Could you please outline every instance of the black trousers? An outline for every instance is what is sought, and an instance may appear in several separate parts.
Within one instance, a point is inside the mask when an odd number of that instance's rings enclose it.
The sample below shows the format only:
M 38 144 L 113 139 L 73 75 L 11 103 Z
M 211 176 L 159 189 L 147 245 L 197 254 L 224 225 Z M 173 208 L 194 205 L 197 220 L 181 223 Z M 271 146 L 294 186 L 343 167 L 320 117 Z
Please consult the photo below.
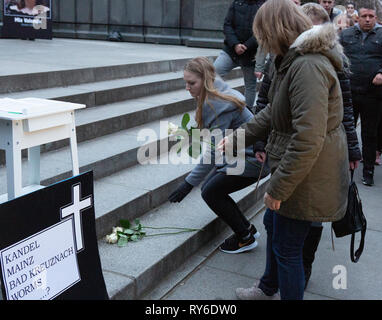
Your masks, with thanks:
M 228 224 L 237 236 L 244 237 L 248 235 L 248 230 L 250 226 L 250 223 L 241 211 L 234 200 L 228 195 L 232 193 L 245 188 L 254 183 L 257 182 L 258 177 L 247 177 L 232 175 L 227 175 L 221 172 L 216 172 L 207 178 L 207 180 L 202 187 L 202 197 L 207 204 L 214 212 L 218 216 L 227 224 Z
M 359 115 L 361 119 L 361 129 L 362 149 L 362 153 L 364 165 L 364 170 L 373 171 L 374 173 L 374 165 L 376 157 L 377 143 L 378 127 L 382 114 L 382 98 L 373 97 L 366 95 L 352 93 L 353 106 L 355 123 L 356 125 Z
M 379 121 L 377 137 L 377 151 L 382 152 L 382 113 Z

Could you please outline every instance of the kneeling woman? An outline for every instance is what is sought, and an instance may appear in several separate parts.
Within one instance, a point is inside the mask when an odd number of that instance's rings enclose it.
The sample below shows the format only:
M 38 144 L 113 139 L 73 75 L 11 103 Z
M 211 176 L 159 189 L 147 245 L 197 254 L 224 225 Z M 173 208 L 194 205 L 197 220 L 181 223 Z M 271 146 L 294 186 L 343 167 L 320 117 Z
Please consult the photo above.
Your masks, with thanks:
M 214 150 L 211 150 L 211 162 L 203 161 L 203 156 L 200 162 L 191 172 L 180 186 L 169 197 L 170 202 L 181 202 L 192 189 L 197 186 L 207 177 L 202 187 L 202 197 L 211 209 L 234 231 L 234 235 L 225 240 L 220 246 L 220 250 L 227 253 L 237 253 L 251 250 L 257 246 L 256 238 L 260 235 L 256 229 L 245 217 L 229 194 L 242 189 L 256 182 L 260 174 L 263 178 L 270 172 L 266 166 L 261 171 L 262 165 L 256 159 L 252 147 L 248 147 L 245 151 L 245 167 L 242 175 L 233 175 L 227 174 L 228 164 L 224 163 L 219 165 L 214 162 Z M 195 99 L 197 104 L 196 113 L 196 121 L 199 129 L 220 129 L 223 135 L 226 129 L 235 129 L 252 119 L 253 115 L 245 105 L 243 95 L 239 92 L 230 88 L 221 78 L 217 77 L 212 63 L 206 57 L 198 57 L 189 61 L 184 68 L 184 79 L 186 83 L 186 88 Z

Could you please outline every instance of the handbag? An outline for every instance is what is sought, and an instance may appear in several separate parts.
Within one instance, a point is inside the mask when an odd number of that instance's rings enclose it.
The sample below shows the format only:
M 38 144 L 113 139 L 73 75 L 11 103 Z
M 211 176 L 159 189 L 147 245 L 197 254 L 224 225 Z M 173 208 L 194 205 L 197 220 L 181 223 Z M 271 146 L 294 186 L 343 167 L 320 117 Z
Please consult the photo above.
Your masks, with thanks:
M 357 186 L 353 180 L 354 170 L 351 170 L 351 180 L 348 193 L 348 200 L 347 209 L 344 217 L 340 220 L 332 223 L 332 229 L 337 237 L 343 237 L 351 234 L 350 258 L 352 262 L 356 263 L 359 259 L 363 251 L 364 247 L 366 230 L 367 226 L 367 222 L 363 212 L 362 205 Z M 354 249 L 355 233 L 361 232 L 361 239 L 360 244 L 358 249 L 354 253 Z

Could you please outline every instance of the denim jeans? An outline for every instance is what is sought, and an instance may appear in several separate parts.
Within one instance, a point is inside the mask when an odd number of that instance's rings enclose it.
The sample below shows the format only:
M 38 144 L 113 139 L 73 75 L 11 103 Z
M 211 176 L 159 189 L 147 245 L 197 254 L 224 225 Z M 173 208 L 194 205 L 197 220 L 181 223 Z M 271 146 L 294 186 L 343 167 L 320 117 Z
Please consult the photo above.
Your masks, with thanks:
M 271 210 L 267 209 L 264 216 L 264 223 L 267 234 L 266 263 L 266 268 L 264 274 L 260 280 L 259 287 L 266 295 L 274 295 L 280 288 L 280 295 L 282 300 L 302 300 L 304 293 L 305 279 L 302 256 L 302 251 L 305 239 L 311 226 L 311 222 L 287 218 Z
M 247 106 L 251 108 L 254 104 L 256 96 L 256 77 L 254 73 L 255 69 L 254 66 L 249 66 L 247 67 L 240 67 L 243 73 L 245 89 L 245 98 Z M 233 69 L 239 66 L 238 64 L 234 62 L 231 58 L 225 51 L 221 51 L 221 52 L 215 61 L 214 66 L 217 73 L 222 77 L 223 77 L 227 74 Z

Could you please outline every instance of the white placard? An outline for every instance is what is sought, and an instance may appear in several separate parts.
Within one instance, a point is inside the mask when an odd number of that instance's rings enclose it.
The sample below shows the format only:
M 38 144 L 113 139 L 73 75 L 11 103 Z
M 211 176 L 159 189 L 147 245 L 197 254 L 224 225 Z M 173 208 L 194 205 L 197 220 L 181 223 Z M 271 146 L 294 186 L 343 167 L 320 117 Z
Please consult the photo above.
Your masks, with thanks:
M 74 237 L 74 224 L 73 217 L 62 221 L 30 237 L 0 251 L 1 264 L 5 289 L 8 300 L 50 300 L 57 296 L 81 280 L 78 266 L 75 242 Z

